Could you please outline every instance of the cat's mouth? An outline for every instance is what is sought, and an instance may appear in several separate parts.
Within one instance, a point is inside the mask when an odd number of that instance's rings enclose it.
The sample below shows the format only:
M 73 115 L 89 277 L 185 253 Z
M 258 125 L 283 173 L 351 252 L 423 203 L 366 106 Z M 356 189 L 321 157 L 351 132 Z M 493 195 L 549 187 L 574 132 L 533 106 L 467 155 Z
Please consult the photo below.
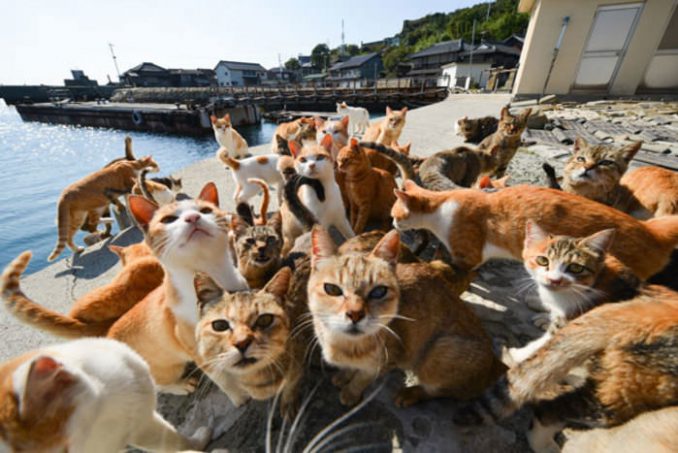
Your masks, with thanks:
M 272 259 L 272 257 L 257 255 L 259 256 L 254 257 L 253 261 L 257 264 L 260 265 L 264 265 L 269 263 Z
M 345 333 L 346 333 L 352 336 L 357 336 L 361 335 L 365 333 L 359 327 L 355 325 L 350 325 L 345 329 Z
M 258 359 L 253 357 L 243 357 L 243 358 L 234 364 L 234 367 L 240 368 L 244 368 L 254 364 L 258 361 Z
M 198 237 L 203 236 L 212 237 L 212 234 L 211 234 L 207 231 L 199 227 L 193 227 L 192 231 L 188 234 L 188 239 L 187 237 L 186 243 L 190 242 L 194 237 Z

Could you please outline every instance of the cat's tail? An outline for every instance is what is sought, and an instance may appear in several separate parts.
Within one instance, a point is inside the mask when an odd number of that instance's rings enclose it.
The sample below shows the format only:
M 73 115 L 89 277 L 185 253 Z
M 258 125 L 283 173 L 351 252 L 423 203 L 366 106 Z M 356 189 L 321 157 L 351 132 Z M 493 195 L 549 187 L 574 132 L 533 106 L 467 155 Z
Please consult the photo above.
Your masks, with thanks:
M 301 201 L 298 195 L 299 188 L 303 185 L 308 185 L 314 188 L 318 193 L 318 186 L 324 192 L 324 188 L 318 179 L 309 178 L 296 174 L 290 177 L 286 183 L 284 189 L 284 197 L 291 212 L 302 224 L 304 228 L 309 230 L 318 222 L 313 214 Z
M 411 158 L 405 154 L 377 142 L 360 142 L 359 147 L 370 149 L 378 152 L 384 155 L 394 162 L 397 165 L 404 180 L 409 180 L 418 181 Z
M 594 355 L 605 349 L 610 339 L 610 330 L 596 317 L 586 322 L 591 317 L 582 317 L 572 321 L 558 332 L 549 341 L 530 357 L 513 368 L 492 387 L 481 396 L 460 409 L 453 419 L 456 424 L 464 426 L 481 424 L 485 422 L 492 422 L 507 417 L 527 403 L 534 402 L 549 389 L 553 389 L 573 368 L 581 365 Z
M 647 228 L 649 229 L 653 236 L 668 247 L 675 248 L 678 246 L 678 215 L 669 215 L 671 216 L 655 217 L 644 222 Z
M 132 139 L 130 136 L 126 136 L 125 139 L 125 159 L 128 160 L 136 160 L 136 158 L 133 153 L 132 146 Z
M 149 190 L 146 181 L 146 177 L 149 170 L 147 169 L 143 169 L 138 178 L 138 186 L 143 196 L 150 201 L 154 202 L 154 203 L 158 204 Z
M 266 225 L 267 215 L 270 199 L 270 194 L 268 184 L 264 180 L 256 178 L 248 178 L 247 182 L 259 185 L 262 190 L 262 199 L 260 211 L 260 216 L 262 224 Z
M 219 152 L 218 155 L 221 161 L 229 167 L 234 170 L 238 170 L 240 167 L 240 162 L 237 160 L 229 156 L 227 152 Z
M 55 247 L 49 256 L 47 261 L 54 261 L 63 251 L 67 244 L 70 219 L 70 215 L 68 207 L 64 200 L 60 199 L 58 203 L 57 223 L 58 237 Z
M 96 323 L 90 324 L 84 323 L 78 320 L 48 309 L 34 302 L 23 293 L 20 287 L 20 277 L 25 270 L 32 256 L 32 252 L 26 251 L 8 265 L 0 278 L 2 297 L 8 310 L 21 321 L 57 336 L 68 338 L 78 338 L 86 336 L 101 336 L 106 335 L 109 323 L 105 325 Z
M 558 182 L 555 168 L 548 163 L 544 162 L 542 165 L 542 169 L 546 174 L 548 185 L 548 187 L 554 189 L 559 190 L 563 190 Z

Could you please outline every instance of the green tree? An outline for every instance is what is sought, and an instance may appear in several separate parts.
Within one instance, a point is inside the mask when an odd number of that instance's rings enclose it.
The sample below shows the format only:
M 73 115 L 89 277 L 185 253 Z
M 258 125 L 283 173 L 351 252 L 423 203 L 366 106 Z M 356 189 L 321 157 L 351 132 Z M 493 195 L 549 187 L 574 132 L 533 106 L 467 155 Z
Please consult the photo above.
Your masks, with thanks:
M 316 68 L 324 68 L 329 62 L 330 48 L 325 44 L 321 43 L 314 47 L 311 53 L 311 59 L 312 65 Z
M 294 71 L 299 70 L 301 66 L 298 59 L 296 58 L 290 58 L 285 62 L 284 66 L 287 70 Z
M 356 55 L 360 53 L 360 47 L 354 44 L 347 44 L 345 49 L 347 54 L 351 56 L 352 56 Z

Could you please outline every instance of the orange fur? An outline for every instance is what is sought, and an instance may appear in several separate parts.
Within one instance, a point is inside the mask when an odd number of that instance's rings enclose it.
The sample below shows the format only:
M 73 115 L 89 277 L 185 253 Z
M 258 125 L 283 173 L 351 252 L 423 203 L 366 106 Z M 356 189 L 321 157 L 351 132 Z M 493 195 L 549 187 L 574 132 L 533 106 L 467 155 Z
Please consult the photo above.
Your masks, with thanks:
M 620 185 L 630 191 L 635 201 L 634 205 L 625 212 L 632 212 L 639 208 L 643 208 L 656 217 L 678 214 L 678 172 L 651 166 L 636 169 L 627 173 L 621 178 Z
M 363 136 L 362 140 L 376 142 L 393 148 L 400 136 L 405 125 L 408 108 L 405 107 L 399 111 L 386 107 L 386 115 L 384 119 L 378 122 L 371 124 Z M 392 161 L 374 150 L 366 150 L 373 167 L 386 170 L 393 174 L 397 173 L 397 167 Z M 409 146 L 405 149 L 398 149 L 402 152 L 409 154 Z

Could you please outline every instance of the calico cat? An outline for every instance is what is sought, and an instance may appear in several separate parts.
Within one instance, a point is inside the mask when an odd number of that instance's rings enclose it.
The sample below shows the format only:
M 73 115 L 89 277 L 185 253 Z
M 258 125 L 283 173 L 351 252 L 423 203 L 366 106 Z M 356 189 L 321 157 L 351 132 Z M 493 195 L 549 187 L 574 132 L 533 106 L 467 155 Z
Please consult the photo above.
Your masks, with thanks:
M 139 355 L 123 344 L 108 339 L 82 339 L 35 350 L 0 364 L 0 438 L 15 452 L 46 452 L 59 451 L 112 453 L 125 450 L 128 445 L 150 451 L 203 450 L 212 436 L 208 428 L 199 428 L 191 438 L 185 438 L 156 411 L 156 397 L 154 384 L 147 365 Z
M 435 192 L 424 189 L 409 180 L 404 183 L 405 191 L 396 190 L 397 200 L 392 209 L 393 224 L 399 229 L 428 229 L 443 243 L 450 253 L 455 266 L 463 270 L 472 270 L 491 258 L 506 258 L 521 259 L 527 220 L 534 220 L 545 230 L 556 235 L 566 234 L 576 237 L 586 236 L 604 229 L 613 228 L 617 229 L 617 237 L 609 252 L 627 265 L 642 279 L 646 279 L 663 269 L 678 241 L 678 216 L 663 217 L 641 222 L 614 209 L 575 195 L 546 188 L 530 186 L 515 186 L 492 192 L 487 192 L 474 189 L 460 189 L 443 192 Z
M 217 158 L 221 154 L 237 159 L 249 156 L 248 145 L 244 138 L 233 128 L 230 115 L 228 112 L 223 118 L 218 118 L 214 115 L 210 116 L 211 121 L 216 141 L 221 146 L 217 153 Z
M 387 229 L 390 224 L 390 210 L 395 200 L 394 190 L 397 186 L 393 175 L 384 170 L 372 167 L 369 159 L 364 151 L 359 145 L 357 139 L 352 138 L 349 145 L 341 149 L 338 156 L 338 170 L 345 174 L 345 186 L 349 204 L 351 224 L 354 232 L 358 234 L 363 232 L 368 222 L 377 224 L 382 228 Z
M 385 118 L 369 126 L 362 138 L 363 141 L 374 142 L 391 147 L 395 147 L 405 125 L 408 108 L 405 107 L 399 111 L 387 107 Z M 366 150 L 367 154 L 371 162 L 373 167 L 383 169 L 395 174 L 396 168 L 393 162 L 373 150 Z M 409 154 L 409 144 L 408 146 L 397 150 Z
M 481 176 L 494 174 L 499 167 L 503 150 L 500 145 L 496 144 L 485 150 L 474 149 L 466 146 L 461 146 L 448 150 L 438 152 L 424 160 L 419 168 L 419 176 L 423 187 L 435 191 L 442 191 L 456 189 L 462 187 L 472 187 Z
M 324 201 L 319 199 L 316 191 L 311 186 L 302 186 L 299 190 L 299 198 L 301 202 L 310 212 L 315 220 L 326 228 L 333 226 L 346 238 L 354 237 L 354 233 L 345 213 L 345 208 L 340 190 L 335 179 L 334 166 L 331 155 L 332 143 L 332 137 L 327 135 L 320 145 L 307 142 L 301 149 L 296 142 L 289 142 L 290 149 L 295 157 L 295 167 L 298 174 L 303 177 L 320 181 L 323 187 Z M 289 205 L 290 200 L 287 196 L 281 210 L 283 222 L 283 236 L 284 240 L 283 255 L 287 254 L 292 247 L 296 238 L 304 232 L 304 224 L 293 214 Z
M 497 178 L 503 177 L 521 142 L 521 136 L 526 127 L 527 120 L 531 112 L 531 108 L 525 109 L 520 115 L 512 115 L 509 111 L 508 107 L 504 107 L 501 111 L 499 121 L 496 132 L 482 140 L 479 145 L 479 150 L 487 152 L 493 149 L 495 145 L 500 145 L 497 154 L 498 165 L 492 175 Z
M 171 176 L 164 178 L 152 178 L 149 182 L 146 178 L 148 170 L 144 169 L 139 176 L 137 181 L 132 189 L 132 193 L 138 195 L 142 195 L 160 206 L 172 203 L 176 200 L 176 194 L 182 190 L 182 185 L 181 178 L 175 178 Z
M 646 287 L 639 296 L 627 302 L 599 306 L 569 323 L 554 333 L 553 337 L 533 355 L 509 371 L 506 376 L 476 401 L 459 411 L 454 420 L 457 424 L 470 425 L 507 417 L 527 403 L 532 406 L 535 417 L 527 439 L 534 451 L 560 451 L 552 437 L 566 426 L 611 427 L 617 426 L 648 410 L 655 410 L 678 404 L 678 388 L 676 384 L 678 344 L 678 293 L 659 286 Z M 560 389 L 560 383 L 572 369 L 583 366 L 587 373 L 586 382 L 571 389 Z
M 369 118 L 369 113 L 367 109 L 360 107 L 352 107 L 347 105 L 346 102 L 336 103 L 336 112 L 340 115 L 346 115 L 349 119 L 350 133 L 353 135 L 364 133 L 370 125 Z
M 266 181 L 268 184 L 276 186 L 279 205 L 282 201 L 282 195 L 284 183 L 283 177 L 278 169 L 279 160 L 281 156 L 277 154 L 269 154 L 250 157 L 236 160 L 222 153 L 218 156 L 231 170 L 236 189 L 234 196 L 236 204 L 247 201 L 259 193 L 261 189 L 259 185 L 255 183 L 247 182 L 251 178 L 256 178 Z
M 628 197 L 628 202 L 624 210 L 635 217 L 646 217 L 651 216 L 658 217 L 678 214 L 678 172 L 652 166 L 647 166 L 625 173 L 620 182 L 620 186 L 626 189 L 632 196 Z
M 324 360 L 342 370 L 332 381 L 341 388 L 340 399 L 344 405 L 353 405 L 361 400 L 364 389 L 381 375 L 395 368 L 414 371 L 420 384 L 401 389 L 394 400 L 398 406 L 406 407 L 423 400 L 439 397 L 471 398 L 478 395 L 506 369 L 492 352 L 491 340 L 470 308 L 454 295 L 454 291 L 440 271 L 427 263 L 397 264 L 400 247 L 398 231 L 387 233 L 369 254 L 350 252 L 336 256 L 336 246 L 327 232 L 320 227 L 315 227 L 312 234 L 312 268 L 308 286 L 308 306 L 312 315 L 314 329 Z
M 497 130 L 499 120 L 493 116 L 485 116 L 485 117 L 469 119 L 468 116 L 464 116 L 455 123 L 455 133 L 458 135 L 463 136 L 466 142 L 479 143 L 487 137 L 495 133 Z
M 227 294 L 209 278 L 197 275 L 195 284 L 200 306 L 200 319 L 196 327 L 197 349 L 203 361 L 213 363 L 214 367 L 232 376 L 249 397 L 256 400 L 270 399 L 280 392 L 281 396 L 280 407 L 282 415 L 290 419 L 294 416 L 298 403 L 298 384 L 303 373 L 304 355 L 308 345 L 309 335 L 304 335 L 300 324 L 305 308 L 305 301 L 287 297 L 291 290 L 298 289 L 291 286 L 293 278 L 291 269 L 286 267 L 279 270 L 261 290 Z
M 310 117 L 303 117 L 296 120 L 279 124 L 274 133 L 276 140 L 272 141 L 272 152 L 281 154 L 280 141 L 277 139 L 278 135 L 281 139 L 286 141 L 293 140 L 301 144 L 305 141 L 316 141 L 317 137 L 316 122 L 314 118 Z
M 338 120 L 324 120 L 320 118 L 316 118 L 317 139 L 318 143 L 322 143 L 322 139 L 327 135 L 331 136 L 333 141 L 332 156 L 335 161 L 336 161 L 340 149 L 348 144 L 349 136 L 348 128 L 349 126 L 349 116 L 345 116 Z
M 121 212 L 126 208 L 116 199 L 121 195 L 130 193 L 138 173 L 147 168 L 155 173 L 160 169 L 152 157 L 148 156 L 134 161 L 121 161 L 91 174 L 65 188 L 59 199 L 57 220 L 58 230 L 58 238 L 56 246 L 49 256 L 47 261 L 54 261 L 68 245 L 74 253 L 81 253 L 84 249 L 73 244 L 73 237 L 88 215 L 90 222 L 94 225 L 98 224 L 99 216 L 112 202 Z

